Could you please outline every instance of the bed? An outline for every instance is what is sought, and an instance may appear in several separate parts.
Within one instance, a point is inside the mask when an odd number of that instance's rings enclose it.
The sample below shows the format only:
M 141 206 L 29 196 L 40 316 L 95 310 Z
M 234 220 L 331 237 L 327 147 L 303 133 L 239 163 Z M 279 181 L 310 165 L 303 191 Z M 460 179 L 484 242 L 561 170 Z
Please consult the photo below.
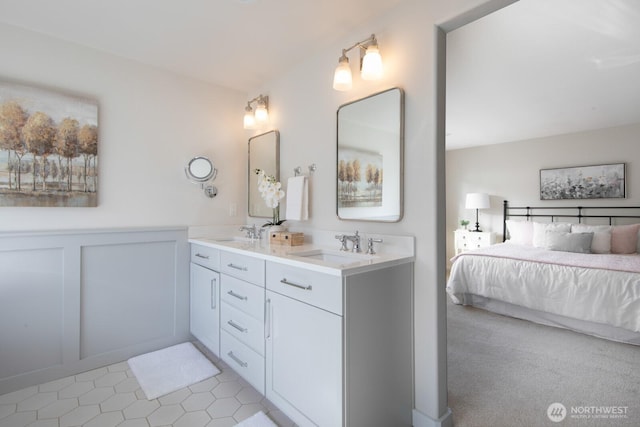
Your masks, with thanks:
M 489 247 L 461 253 L 454 257 L 446 292 L 455 304 L 471 305 L 501 314 L 547 325 L 565 328 L 611 340 L 640 345 L 640 224 L 640 207 L 511 207 L 504 201 L 503 242 Z

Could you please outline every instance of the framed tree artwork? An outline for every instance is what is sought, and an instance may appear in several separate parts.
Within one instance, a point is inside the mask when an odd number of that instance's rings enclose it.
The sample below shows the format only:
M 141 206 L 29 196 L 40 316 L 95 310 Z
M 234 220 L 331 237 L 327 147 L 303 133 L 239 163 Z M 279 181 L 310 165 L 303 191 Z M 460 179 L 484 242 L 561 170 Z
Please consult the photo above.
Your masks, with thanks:
M 33 86 L 29 86 L 0 80 L 0 206 L 59 207 L 97 207 L 98 171 L 98 107 L 96 101 Z

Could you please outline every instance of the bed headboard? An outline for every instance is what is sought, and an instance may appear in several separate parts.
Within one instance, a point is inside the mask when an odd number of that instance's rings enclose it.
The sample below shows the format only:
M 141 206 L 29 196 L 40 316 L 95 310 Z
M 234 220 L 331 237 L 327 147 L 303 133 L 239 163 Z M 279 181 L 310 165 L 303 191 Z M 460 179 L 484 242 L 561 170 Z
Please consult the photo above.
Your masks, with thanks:
M 557 219 L 562 218 L 566 218 L 577 219 L 577 223 L 582 223 L 585 218 L 599 218 L 604 220 L 608 220 L 608 225 L 613 225 L 615 219 L 623 218 L 640 220 L 640 206 L 543 206 L 534 207 L 530 206 L 523 207 L 521 206 L 515 207 L 509 206 L 508 202 L 506 199 L 503 203 L 503 243 L 507 238 L 507 228 L 506 223 L 507 219 L 514 217 L 525 217 L 527 221 L 533 220 L 535 218 L 546 218 L 553 222 Z

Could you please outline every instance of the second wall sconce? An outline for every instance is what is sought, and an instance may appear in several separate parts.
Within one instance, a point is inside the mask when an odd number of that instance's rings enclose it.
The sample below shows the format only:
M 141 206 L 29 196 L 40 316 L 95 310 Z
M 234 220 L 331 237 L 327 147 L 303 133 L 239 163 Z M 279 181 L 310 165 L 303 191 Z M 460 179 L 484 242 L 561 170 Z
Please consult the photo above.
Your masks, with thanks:
M 379 51 L 375 34 L 372 34 L 370 37 L 362 41 L 358 42 L 347 48 L 342 50 L 342 55 L 339 59 L 339 63 L 334 74 L 333 89 L 340 91 L 346 91 L 352 89 L 352 75 L 348 57 L 345 54 L 356 47 L 360 47 L 360 55 L 361 59 L 360 63 L 361 77 L 364 80 L 378 80 L 382 78 L 382 60 Z
M 243 123 L 244 123 L 244 129 L 255 129 L 256 127 L 260 127 L 268 123 L 269 119 L 268 106 L 268 96 L 260 95 L 249 101 L 248 102 L 245 111 Z M 251 106 L 252 103 L 256 103 L 255 113 Z

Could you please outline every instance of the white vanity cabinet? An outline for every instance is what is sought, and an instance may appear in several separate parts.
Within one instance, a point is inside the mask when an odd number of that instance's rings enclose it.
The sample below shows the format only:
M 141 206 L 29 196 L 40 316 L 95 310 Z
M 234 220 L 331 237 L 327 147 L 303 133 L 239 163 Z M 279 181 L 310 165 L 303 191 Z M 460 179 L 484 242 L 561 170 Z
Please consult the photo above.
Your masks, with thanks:
M 267 306 L 266 342 L 267 346 L 266 397 L 284 411 L 299 425 L 343 426 L 342 417 L 343 396 L 342 389 L 343 378 L 342 347 L 342 278 L 270 262 L 267 265 Z
M 274 262 L 266 262 L 266 397 L 282 410 L 300 426 L 410 426 L 413 403 L 412 388 L 412 264 L 404 264 L 348 276 L 334 276 Z
M 191 249 L 190 282 L 190 331 L 197 339 L 216 355 L 220 355 L 220 274 L 214 270 L 219 270 L 219 251 L 213 248 L 192 244 Z
M 264 306 L 265 299 L 264 280 L 264 260 L 237 253 L 221 251 L 220 257 L 221 281 L 221 312 L 220 316 L 221 338 L 221 358 L 260 392 L 264 394 L 265 375 Z
M 299 426 L 342 427 L 407 427 L 412 425 L 413 389 L 413 256 L 379 255 L 371 259 L 360 256 L 346 266 L 324 261 L 302 261 L 302 257 L 275 248 L 231 242 L 207 243 L 202 244 L 219 250 L 218 258 L 201 252 L 192 253 L 192 269 L 197 272 L 208 255 L 208 262 L 218 260 L 218 265 L 209 266 L 219 272 L 219 356 L 231 367 L 281 410 Z M 210 303 L 210 294 L 202 291 L 200 295 L 192 295 L 196 309 Z M 200 259 L 200 265 L 196 265 L 195 257 Z M 192 248 L 198 247 L 194 238 Z

